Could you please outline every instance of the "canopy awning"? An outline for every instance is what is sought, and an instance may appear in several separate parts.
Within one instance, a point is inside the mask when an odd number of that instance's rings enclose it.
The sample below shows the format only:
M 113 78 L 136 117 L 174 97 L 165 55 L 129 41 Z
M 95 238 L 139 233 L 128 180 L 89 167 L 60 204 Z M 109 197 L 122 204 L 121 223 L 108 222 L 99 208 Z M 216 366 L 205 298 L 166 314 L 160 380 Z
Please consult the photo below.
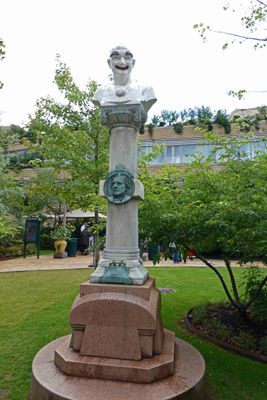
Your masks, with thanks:
M 91 211 L 85 211 L 81 209 L 77 209 L 66 213 L 66 218 L 73 218 L 71 219 L 80 218 L 93 218 L 95 217 L 95 213 Z M 104 214 L 100 213 L 99 214 L 99 218 L 105 219 L 107 218 Z

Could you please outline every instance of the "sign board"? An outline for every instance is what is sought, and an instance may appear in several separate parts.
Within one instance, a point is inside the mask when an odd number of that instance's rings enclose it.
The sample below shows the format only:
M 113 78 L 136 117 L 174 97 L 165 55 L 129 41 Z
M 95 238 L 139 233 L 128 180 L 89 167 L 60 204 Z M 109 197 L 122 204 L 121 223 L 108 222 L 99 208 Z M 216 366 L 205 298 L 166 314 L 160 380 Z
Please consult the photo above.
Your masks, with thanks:
M 26 245 L 29 243 L 35 243 L 37 248 L 37 258 L 39 258 L 40 238 L 40 231 L 41 221 L 37 218 L 27 218 L 26 222 L 25 223 L 24 245 L 24 259 L 26 255 Z

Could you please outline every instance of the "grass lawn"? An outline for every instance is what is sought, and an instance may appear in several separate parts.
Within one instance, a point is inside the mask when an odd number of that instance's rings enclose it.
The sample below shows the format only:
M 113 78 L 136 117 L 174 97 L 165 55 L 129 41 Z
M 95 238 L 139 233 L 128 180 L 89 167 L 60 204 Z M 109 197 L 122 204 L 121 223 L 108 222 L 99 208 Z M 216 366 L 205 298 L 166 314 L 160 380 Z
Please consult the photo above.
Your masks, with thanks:
M 71 332 L 68 322 L 70 307 L 79 289 L 79 284 L 87 279 L 89 270 L 61 270 L 59 271 L 42 271 L 18 273 L 0 273 L 0 282 L 0 396 L 0 400 L 26 400 L 30 385 L 32 360 L 37 352 L 45 345 L 52 340 Z M 164 326 L 174 331 L 177 336 L 189 342 L 199 350 L 205 358 L 207 370 L 207 379 L 209 387 L 209 400 L 267 400 L 267 365 L 250 360 L 228 352 L 216 346 L 187 332 L 181 322 L 188 310 L 195 305 L 207 300 L 225 300 L 224 293 L 214 273 L 206 268 L 186 268 L 154 268 L 149 270 L 151 276 L 157 277 L 157 287 L 171 288 L 175 289 L 175 293 L 169 294 L 162 294 L 162 314 Z M 235 269 L 235 273 L 241 277 L 241 269 Z

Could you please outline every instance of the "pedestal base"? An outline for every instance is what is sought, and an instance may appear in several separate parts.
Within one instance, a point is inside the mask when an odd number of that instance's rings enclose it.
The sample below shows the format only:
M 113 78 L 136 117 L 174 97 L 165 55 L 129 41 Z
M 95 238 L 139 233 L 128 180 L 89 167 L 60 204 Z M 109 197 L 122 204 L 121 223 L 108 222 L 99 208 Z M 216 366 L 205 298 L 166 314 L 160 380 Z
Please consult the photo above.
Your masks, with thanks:
M 169 400 L 173 399 L 188 400 L 205 400 L 204 376 L 205 370 L 205 363 L 200 353 L 193 347 L 180 339 L 176 339 L 175 353 L 176 352 L 175 370 L 173 375 L 158 381 L 148 384 L 133 383 L 89 378 L 66 376 L 54 365 L 54 353 L 56 349 L 65 338 L 60 338 L 46 345 L 36 356 L 33 362 L 32 375 L 32 385 L 29 400 L 112 400 L 110 399 L 119 400 Z
M 82 356 L 109 358 L 125 360 L 140 360 L 143 358 L 150 358 L 156 354 L 160 354 L 162 350 L 163 340 L 163 328 L 160 313 L 160 294 L 159 290 L 155 288 L 155 279 L 148 279 L 143 286 L 131 285 L 101 284 L 88 282 L 81 285 L 80 292 L 73 303 L 70 315 L 70 323 L 73 329 L 70 347 Z
M 123 261 L 125 264 L 128 271 L 128 275 L 131 280 L 133 285 L 143 285 L 147 279 L 148 277 L 148 272 L 143 265 L 143 263 L 141 259 L 136 260 L 132 260 L 124 259 Z M 106 273 L 106 268 L 108 268 L 110 264 L 113 260 L 112 259 L 108 259 L 102 258 L 99 263 L 98 266 L 95 271 L 91 274 L 90 278 L 90 282 L 93 283 L 100 283 L 102 278 Z M 120 283 L 122 282 L 118 282 L 116 283 Z M 119 258 L 118 261 L 120 261 Z
M 55 352 L 55 364 L 62 372 L 69 376 L 74 376 L 130 382 L 145 383 L 150 383 L 167 377 L 172 375 L 174 371 L 175 355 L 175 340 L 174 333 L 165 329 L 164 341 L 161 354 L 148 358 L 144 358 L 141 360 L 126 360 L 110 358 L 82 356 L 77 352 L 74 351 L 69 347 L 71 335 L 63 338 L 61 343 Z

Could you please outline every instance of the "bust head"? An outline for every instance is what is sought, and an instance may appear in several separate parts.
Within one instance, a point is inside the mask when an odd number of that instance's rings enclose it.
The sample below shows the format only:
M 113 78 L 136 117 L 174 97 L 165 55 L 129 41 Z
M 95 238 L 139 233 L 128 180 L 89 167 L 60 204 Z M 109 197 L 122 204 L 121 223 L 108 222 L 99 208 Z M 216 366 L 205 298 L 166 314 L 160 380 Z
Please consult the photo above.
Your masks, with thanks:
M 116 204 L 120 204 L 124 203 L 128 201 L 132 198 L 135 189 L 134 178 L 132 174 L 126 169 L 124 165 L 120 164 L 116 166 L 115 170 L 111 171 L 106 179 L 104 183 L 104 193 L 106 198 L 111 202 Z
M 155 95 L 153 89 L 149 86 L 142 86 L 136 82 L 131 80 L 131 73 L 135 63 L 132 52 L 124 45 L 120 45 L 113 48 L 110 52 L 109 59 L 107 60 L 108 64 L 112 71 L 113 75 L 113 80 L 106 85 L 102 86 L 97 90 L 92 102 L 99 107 L 110 105 L 141 104 L 144 111 L 144 116 L 146 119 L 146 114 L 151 107 L 156 101 Z M 102 123 L 107 124 L 107 120 L 103 118 Z
M 128 188 L 126 176 L 124 175 L 116 175 L 113 180 L 111 184 L 112 192 L 113 196 L 115 199 L 125 195 L 127 191 Z
M 113 72 L 114 84 L 121 85 L 125 85 L 130 82 L 130 76 L 132 69 L 135 64 L 135 59 L 134 61 L 133 55 L 129 49 L 124 46 L 117 46 L 111 50 L 109 58 L 107 61 L 109 66 Z

